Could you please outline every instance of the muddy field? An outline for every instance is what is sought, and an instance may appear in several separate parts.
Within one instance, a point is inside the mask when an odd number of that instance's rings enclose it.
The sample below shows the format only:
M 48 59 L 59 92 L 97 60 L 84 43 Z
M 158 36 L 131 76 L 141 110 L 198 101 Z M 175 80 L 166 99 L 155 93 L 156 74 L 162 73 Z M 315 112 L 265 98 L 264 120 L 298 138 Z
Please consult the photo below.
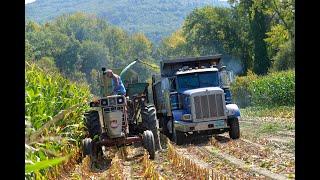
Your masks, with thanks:
M 222 134 L 206 138 L 196 139 L 183 146 L 178 146 L 170 142 L 166 137 L 162 136 L 161 139 L 163 150 L 158 152 L 155 160 L 148 160 L 147 155 L 145 151 L 139 143 L 125 148 L 106 150 L 104 159 L 93 162 L 87 157 L 84 158 L 69 171 L 61 175 L 61 179 L 295 179 L 295 142 L 294 119 L 282 119 L 254 117 L 245 117 L 240 122 L 241 137 L 237 140 L 231 140 L 227 133 Z

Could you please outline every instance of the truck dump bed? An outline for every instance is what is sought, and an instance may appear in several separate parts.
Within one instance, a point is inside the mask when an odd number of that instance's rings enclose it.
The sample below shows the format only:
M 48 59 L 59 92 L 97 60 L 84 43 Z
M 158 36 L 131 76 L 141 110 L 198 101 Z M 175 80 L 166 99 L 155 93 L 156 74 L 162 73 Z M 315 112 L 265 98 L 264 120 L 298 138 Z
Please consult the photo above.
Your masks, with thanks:
M 189 57 L 181 58 L 169 60 L 164 60 L 160 62 L 160 68 L 161 76 L 164 77 L 169 77 L 174 76 L 175 72 L 176 72 L 181 68 L 185 66 L 192 67 L 192 68 L 197 67 L 215 65 L 213 64 L 219 65 L 220 60 L 222 55 L 221 54 L 218 54 L 209 56 Z

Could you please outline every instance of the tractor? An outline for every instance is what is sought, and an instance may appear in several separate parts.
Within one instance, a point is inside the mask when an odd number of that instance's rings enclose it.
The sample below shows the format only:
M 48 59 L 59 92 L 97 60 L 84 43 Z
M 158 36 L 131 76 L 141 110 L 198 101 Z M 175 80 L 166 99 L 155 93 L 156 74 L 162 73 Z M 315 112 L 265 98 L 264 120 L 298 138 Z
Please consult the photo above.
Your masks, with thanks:
M 109 80 L 106 75 L 106 68 L 102 67 L 102 76 L 100 76 L 102 87 L 102 97 L 89 103 L 90 105 L 90 109 L 87 113 L 86 111 L 84 120 L 87 131 L 88 131 L 87 136 L 82 142 L 83 154 L 95 159 L 101 157 L 103 153 L 102 147 L 106 148 L 114 146 L 118 147 L 130 145 L 136 142 L 142 142 L 144 148 L 148 151 L 150 159 L 154 159 L 156 150 L 160 150 L 161 146 L 159 136 L 159 125 L 154 105 L 149 102 L 148 93 L 148 83 L 134 82 L 136 83 L 130 83 L 126 85 L 126 95 L 109 95 L 107 89 L 108 89 L 108 85 L 107 81 Z M 130 67 L 134 64 L 135 63 L 131 63 Z M 129 68 L 127 67 L 125 71 Z

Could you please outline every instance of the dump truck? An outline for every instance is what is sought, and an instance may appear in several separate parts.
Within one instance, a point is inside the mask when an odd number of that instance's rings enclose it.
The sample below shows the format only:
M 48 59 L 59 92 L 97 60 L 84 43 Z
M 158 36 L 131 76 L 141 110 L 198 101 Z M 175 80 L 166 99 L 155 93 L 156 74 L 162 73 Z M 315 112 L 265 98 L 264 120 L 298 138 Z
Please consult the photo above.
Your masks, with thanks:
M 184 143 L 187 138 L 194 136 L 220 134 L 228 131 L 231 139 L 238 139 L 240 136 L 240 129 L 239 127 L 240 113 L 238 106 L 232 103 L 232 95 L 230 89 L 230 84 L 233 79 L 233 72 L 227 70 L 226 66 L 222 66 L 220 62 L 222 55 L 217 53 L 217 55 L 172 59 L 160 61 L 160 74 L 152 76 L 152 81 L 153 101 L 157 110 L 157 117 L 159 120 L 159 125 L 162 133 L 166 135 L 179 145 Z
M 103 156 L 103 147 L 106 148 L 114 146 L 119 147 L 129 145 L 136 142 L 142 142 L 143 146 L 147 149 L 150 159 L 154 159 L 156 150 L 162 149 L 159 138 L 159 125 L 158 120 L 156 117 L 156 110 L 153 104 L 149 102 L 148 93 L 148 88 L 149 84 L 141 82 L 127 83 L 126 88 L 127 92 L 126 95 L 110 95 L 108 89 L 110 81 L 106 74 L 106 68 L 102 66 L 102 76 L 100 72 L 99 76 L 101 79 L 101 97 L 90 102 L 91 109 L 85 113 L 85 117 L 84 120 L 87 131 L 87 137 L 82 142 L 83 155 L 88 155 L 93 159 L 97 159 Z

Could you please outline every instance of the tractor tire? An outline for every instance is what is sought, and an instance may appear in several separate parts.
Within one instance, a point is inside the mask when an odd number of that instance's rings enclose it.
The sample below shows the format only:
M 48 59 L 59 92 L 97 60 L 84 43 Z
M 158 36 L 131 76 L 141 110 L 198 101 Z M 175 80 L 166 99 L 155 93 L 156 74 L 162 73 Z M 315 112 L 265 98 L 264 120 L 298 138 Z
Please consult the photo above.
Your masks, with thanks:
M 85 124 L 87 129 L 89 133 L 89 137 L 93 140 L 96 135 L 100 135 L 101 133 L 101 127 L 99 118 L 99 114 L 98 111 L 92 110 L 90 111 L 85 113 Z
M 84 156 L 88 155 L 92 155 L 93 146 L 92 145 L 92 139 L 90 138 L 86 138 L 82 140 L 82 148 L 83 154 Z
M 152 131 L 154 138 L 156 150 L 160 150 L 162 149 L 160 141 L 159 123 L 159 122 L 156 116 L 156 110 L 154 106 L 155 105 L 149 105 L 142 109 L 142 118 L 143 124 L 146 128 L 148 130 Z
M 146 148 L 149 154 L 149 159 L 152 159 L 152 161 L 155 157 L 155 144 L 154 137 L 152 131 L 148 130 L 144 131 L 143 135 L 143 139 L 145 150 Z
M 173 128 L 172 138 L 173 140 L 176 144 L 177 145 L 183 145 L 185 143 L 185 139 L 186 139 L 185 133 L 178 131 L 177 132 L 175 128 Z
M 229 137 L 232 139 L 239 139 L 240 135 L 240 131 L 239 122 L 237 118 L 233 118 L 235 119 L 230 119 L 229 122 L 230 129 L 229 130 Z

